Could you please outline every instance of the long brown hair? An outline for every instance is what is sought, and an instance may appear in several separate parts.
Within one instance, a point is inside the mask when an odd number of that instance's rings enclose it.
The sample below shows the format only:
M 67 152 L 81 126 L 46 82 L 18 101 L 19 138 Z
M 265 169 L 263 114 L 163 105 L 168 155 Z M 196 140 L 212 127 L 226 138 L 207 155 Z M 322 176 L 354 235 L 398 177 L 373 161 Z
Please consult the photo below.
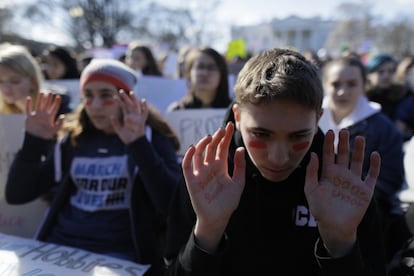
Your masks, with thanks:
M 217 88 L 216 89 L 216 94 L 211 104 L 211 108 L 227 108 L 231 101 L 229 90 L 228 71 L 228 67 L 225 59 L 223 55 L 222 55 L 214 49 L 209 47 L 204 48 L 197 48 L 191 49 L 186 57 L 185 70 L 185 77 L 189 83 L 191 79 L 191 70 L 195 63 L 198 57 L 202 55 L 206 55 L 212 58 L 216 64 L 219 71 L 220 76 L 220 80 Z M 194 102 L 195 89 L 190 85 L 186 96 L 182 100 L 184 104 Z

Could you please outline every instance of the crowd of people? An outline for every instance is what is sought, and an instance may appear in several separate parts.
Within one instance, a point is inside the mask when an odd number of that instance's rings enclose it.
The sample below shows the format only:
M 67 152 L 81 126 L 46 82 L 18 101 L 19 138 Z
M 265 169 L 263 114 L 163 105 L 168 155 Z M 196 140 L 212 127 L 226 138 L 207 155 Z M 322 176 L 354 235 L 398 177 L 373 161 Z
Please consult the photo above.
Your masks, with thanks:
M 23 204 L 48 194 L 50 207 L 35 239 L 75 247 L 152 266 L 145 275 L 262 275 L 282 272 L 286 275 L 382 275 L 397 276 L 401 250 L 414 234 L 414 217 L 399 196 L 402 191 L 414 186 L 410 160 L 414 160 L 414 92 L 410 72 L 414 65 L 413 57 L 396 57 L 388 53 L 380 53 L 364 61 L 360 55 L 347 53 L 321 61 L 310 51 L 302 52 L 279 48 L 267 49 L 249 57 L 237 73 L 233 88 L 229 85 L 230 63 L 223 54 L 210 47 L 184 47 L 177 58 L 175 78 L 186 80 L 185 96 L 171 103 L 167 112 L 198 108 L 220 108 L 226 110 L 221 127 L 190 146 L 182 159 L 177 157 L 180 142 L 177 135 L 159 111 L 149 102 L 134 94 L 134 87 L 142 76 L 165 77 L 162 66 L 149 46 L 133 40 L 122 58 L 79 58 L 69 49 L 52 45 L 36 57 L 24 46 L 5 43 L 0 46 L 0 114 L 25 114 L 24 140 L 10 167 L 5 190 L 5 200 L 10 204 Z M 80 103 L 74 107 L 69 96 L 46 81 L 74 79 L 79 81 Z

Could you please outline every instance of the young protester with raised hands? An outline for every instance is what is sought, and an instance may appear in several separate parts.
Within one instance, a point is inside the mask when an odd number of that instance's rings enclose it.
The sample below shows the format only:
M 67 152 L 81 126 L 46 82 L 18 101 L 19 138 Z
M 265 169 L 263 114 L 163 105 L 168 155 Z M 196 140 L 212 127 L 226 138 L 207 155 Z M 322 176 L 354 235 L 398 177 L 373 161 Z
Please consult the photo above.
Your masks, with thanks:
M 157 111 L 143 99 L 138 99 L 133 91 L 136 81 L 135 72 L 120 61 L 108 59 L 95 59 L 83 70 L 80 83 L 82 101 L 73 116 L 55 119 L 60 97 L 40 94 L 33 110 L 29 98 L 27 104 L 26 132 L 22 148 L 17 154 L 10 169 L 6 186 L 6 200 L 11 204 L 23 204 L 36 198 L 51 189 L 55 189 L 55 194 L 49 210 L 36 238 L 43 241 L 75 247 L 152 266 L 145 275 L 162 275 L 164 267 L 162 257 L 166 221 L 173 192 L 182 176 L 176 155 L 179 145 L 177 136 Z
M 187 150 L 182 163 L 185 182 L 179 186 L 173 203 L 168 226 L 168 240 L 165 257 L 168 268 L 167 275 L 321 275 L 386 275 L 384 251 L 380 231 L 380 226 L 375 204 L 372 198 L 381 163 L 379 155 L 376 151 L 365 157 L 364 150 L 365 142 L 363 137 L 358 137 L 353 145 L 349 145 L 349 134 L 345 129 L 339 133 L 338 154 L 334 149 L 334 133 L 329 130 L 325 136 L 318 125 L 322 110 L 323 91 L 317 68 L 299 53 L 289 50 L 276 48 L 264 51 L 249 59 L 239 74 L 235 86 L 235 101 L 226 114 L 223 127 L 211 136 L 207 136 Z M 370 157 L 370 172 L 362 178 L 362 161 Z M 351 146 L 354 154 L 350 157 Z

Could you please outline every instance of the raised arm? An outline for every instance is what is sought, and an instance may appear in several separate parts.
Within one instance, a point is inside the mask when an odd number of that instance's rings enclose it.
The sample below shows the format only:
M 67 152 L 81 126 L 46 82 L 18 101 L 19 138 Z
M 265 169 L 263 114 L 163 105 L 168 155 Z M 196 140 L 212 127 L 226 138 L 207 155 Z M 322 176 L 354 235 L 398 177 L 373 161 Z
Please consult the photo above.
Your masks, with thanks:
M 54 183 L 53 157 L 50 153 L 55 142 L 56 134 L 62 123 L 62 117 L 56 119 L 56 115 L 60 104 L 60 96 L 55 96 L 52 94 L 46 94 L 40 93 L 37 98 L 37 102 L 32 109 L 32 99 L 28 96 L 26 104 L 25 135 L 22 147 L 17 153 L 10 167 L 6 184 L 5 195 L 6 199 L 9 204 L 21 204 L 33 200 L 47 191 Z
M 245 169 L 244 148 L 237 149 L 234 159 L 235 165 L 233 176 L 229 177 L 227 160 L 229 147 L 234 129 L 234 125 L 229 123 L 225 129 L 221 128 L 216 131 L 213 136 L 205 136 L 197 145 L 189 147 L 183 159 L 182 167 L 187 187 L 193 207 L 197 217 L 196 224 L 194 230 L 196 241 L 200 247 L 209 252 L 214 253 L 223 235 L 228 222 L 232 214 L 238 206 L 245 182 Z
M 122 141 L 126 144 L 128 144 L 145 135 L 145 127 L 149 112 L 146 100 L 144 99 L 138 99 L 135 95 L 133 91 L 126 92 L 121 89 L 119 93 L 119 98 L 116 99 L 122 110 L 122 119 L 116 118 L 112 118 L 112 123 L 117 134 Z
M 361 179 L 362 168 L 364 156 L 365 139 L 361 136 L 356 138 L 351 161 L 350 158 L 349 132 L 343 129 L 339 134 L 338 155 L 335 157 L 334 151 L 334 135 L 333 131 L 328 131 L 326 135 L 323 150 L 323 161 L 322 174 L 319 182 L 317 173 L 318 169 L 318 158 L 313 152 L 307 169 L 307 173 L 305 187 L 305 193 L 308 200 L 311 212 L 317 221 L 321 238 L 329 254 L 333 257 L 341 257 L 347 254 L 351 250 L 357 239 L 357 229 L 362 219 L 366 212 L 372 198 L 375 186 L 376 180 L 379 174 L 380 166 L 380 157 L 377 152 L 373 152 L 370 157 L 370 168 L 366 179 Z
M 51 139 L 55 138 L 57 132 L 60 128 L 62 124 L 63 120 L 63 116 L 59 116 L 56 120 L 56 115 L 58 111 L 61 102 L 61 98 L 59 95 L 55 95 L 51 93 L 46 94 L 40 93 L 36 99 L 36 103 L 34 109 L 32 107 L 32 98 L 28 96 L 26 103 L 26 111 L 25 130 L 32 135 L 40 138 L 47 139 Z

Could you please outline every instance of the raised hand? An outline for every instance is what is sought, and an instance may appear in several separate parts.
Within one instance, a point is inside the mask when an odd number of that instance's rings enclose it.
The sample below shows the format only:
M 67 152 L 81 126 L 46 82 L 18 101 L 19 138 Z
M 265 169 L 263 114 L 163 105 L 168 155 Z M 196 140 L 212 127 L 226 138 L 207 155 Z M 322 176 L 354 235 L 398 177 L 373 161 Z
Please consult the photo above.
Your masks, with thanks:
M 128 94 L 124 91 L 120 89 L 118 102 L 122 110 L 122 119 L 120 122 L 119 118 L 112 118 L 112 123 L 116 133 L 125 144 L 129 144 L 138 138 L 145 135 L 145 127 L 149 112 L 147 103 L 145 99 L 139 100 L 131 90 Z
M 60 128 L 62 124 L 63 120 L 63 115 L 56 119 L 56 116 L 60 106 L 61 101 L 61 97 L 59 95 L 55 95 L 51 93 L 38 93 L 40 94 L 37 96 L 36 103 L 33 110 L 32 105 L 32 98 L 29 96 L 26 101 L 26 113 L 25 128 L 27 132 L 35 136 L 45 139 L 50 139 L 54 138 L 57 132 Z
M 245 169 L 244 148 L 237 149 L 234 159 L 235 163 L 234 172 L 231 178 L 228 173 L 228 151 L 234 129 L 234 125 L 230 123 L 225 129 L 221 128 L 217 130 L 213 136 L 206 136 L 195 146 L 190 146 L 183 158 L 182 166 L 185 179 L 193 207 L 197 216 L 197 220 L 194 232 L 200 246 L 207 250 L 214 250 L 222 236 L 229 220 L 232 214 L 237 207 L 245 184 Z
M 380 157 L 377 152 L 373 152 L 370 157 L 370 168 L 368 174 L 363 181 L 361 177 L 364 155 L 365 141 L 362 136 L 356 138 L 352 155 L 352 160 L 350 160 L 349 131 L 343 129 L 339 134 L 338 152 L 336 159 L 334 152 L 334 134 L 331 130 L 326 133 L 323 149 L 323 161 L 322 174 L 319 182 L 317 173 L 318 169 L 318 159 L 316 154 L 312 153 L 310 162 L 307 168 L 305 191 L 306 196 L 309 203 L 310 211 L 317 221 L 320 234 L 325 246 L 332 256 L 344 256 L 350 249 L 356 240 L 357 228 L 361 221 L 370 203 L 374 190 L 380 167 Z

